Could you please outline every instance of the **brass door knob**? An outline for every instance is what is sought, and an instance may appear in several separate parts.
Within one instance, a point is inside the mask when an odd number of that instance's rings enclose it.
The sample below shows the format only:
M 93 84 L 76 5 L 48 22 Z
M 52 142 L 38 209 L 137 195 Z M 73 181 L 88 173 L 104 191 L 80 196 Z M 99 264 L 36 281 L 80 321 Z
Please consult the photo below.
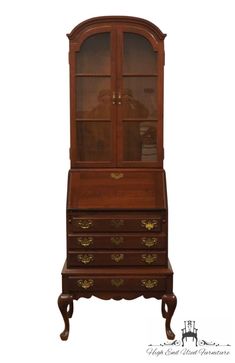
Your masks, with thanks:
M 118 93 L 118 103 L 120 106 L 122 102 L 122 98 L 120 90 Z
M 112 94 L 112 104 L 115 105 L 116 103 L 116 95 L 114 91 Z

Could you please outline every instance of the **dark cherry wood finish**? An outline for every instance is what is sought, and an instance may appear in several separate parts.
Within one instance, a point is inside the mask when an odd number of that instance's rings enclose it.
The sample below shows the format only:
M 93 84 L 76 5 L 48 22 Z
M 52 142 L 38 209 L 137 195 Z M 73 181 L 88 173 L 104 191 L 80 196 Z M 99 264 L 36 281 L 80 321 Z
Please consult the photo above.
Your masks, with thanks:
M 69 173 L 68 192 L 67 210 L 85 210 L 100 209 L 102 203 L 103 210 L 125 210 L 129 209 L 135 211 L 139 209 L 148 211 L 155 210 L 167 210 L 166 182 L 164 169 L 151 169 L 147 170 L 135 169 L 121 169 L 99 169 L 80 171 L 72 169 Z
M 175 339 L 170 324 L 176 305 L 176 298 L 173 292 L 173 273 L 168 257 L 168 214 L 166 180 L 163 164 L 164 155 L 163 144 L 163 97 L 164 35 L 155 25 L 143 19 L 120 16 L 108 16 L 89 19 L 78 25 L 68 36 L 70 43 L 69 59 L 70 73 L 71 146 L 70 151 L 71 167 L 68 177 L 67 204 L 67 257 L 62 273 L 62 293 L 58 299 L 58 305 L 66 326 L 60 336 L 62 340 L 67 340 L 69 335 L 69 320 L 73 314 L 73 300 L 95 296 L 104 299 L 133 299 L 141 296 L 162 299 L 162 315 L 166 322 L 166 334 L 168 339 Z
M 167 246 L 167 237 L 166 233 L 152 233 L 151 235 L 147 233 L 124 233 L 90 233 L 68 234 L 68 250 L 71 251 L 83 250 L 85 249 L 88 251 L 92 250 L 101 249 L 109 250 L 114 248 L 117 250 L 121 249 L 126 250 L 126 249 L 130 250 L 135 249 L 135 250 L 144 249 L 148 248 L 148 251 L 153 249 L 158 250 L 166 250 Z
M 67 261 L 69 267 L 90 266 L 148 266 L 152 265 L 157 266 L 165 266 L 167 262 L 166 251 L 150 252 L 146 250 L 128 252 L 123 250 L 116 251 L 116 250 L 107 251 L 101 250 L 97 251 L 89 250 L 89 252 L 79 251 L 74 252 L 69 251 Z

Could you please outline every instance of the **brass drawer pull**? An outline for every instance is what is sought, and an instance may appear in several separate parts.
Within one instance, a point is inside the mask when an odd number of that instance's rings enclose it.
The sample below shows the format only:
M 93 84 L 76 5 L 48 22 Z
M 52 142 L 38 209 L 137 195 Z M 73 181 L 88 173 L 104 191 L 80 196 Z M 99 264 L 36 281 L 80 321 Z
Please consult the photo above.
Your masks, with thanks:
M 143 237 L 142 239 L 142 243 L 147 247 L 152 247 L 156 245 L 157 245 L 158 241 L 158 239 L 154 237 Z
M 142 256 L 141 256 L 145 263 L 150 264 L 154 263 L 157 259 L 157 255 L 155 254 L 149 254 L 145 255 L 147 254 L 142 254 Z
M 112 220 L 111 219 L 111 223 L 113 227 L 118 228 L 124 225 L 124 220 L 116 219 Z
M 158 226 L 158 221 L 156 220 L 141 220 L 141 225 L 146 228 L 146 229 L 150 231 L 151 230 Z
M 117 287 L 117 288 L 121 286 L 122 284 L 123 286 L 124 280 L 120 278 L 121 279 L 112 279 L 111 281 L 111 285 Z
M 78 237 L 77 240 L 77 242 L 83 246 L 83 247 L 87 247 L 91 245 L 92 243 L 93 245 L 93 238 L 91 237 Z
M 110 240 L 113 244 L 118 245 L 122 243 L 123 243 L 124 239 L 123 237 L 119 236 L 112 236 Z
M 93 255 L 89 254 L 80 254 L 77 256 L 79 261 L 80 261 L 84 264 L 87 264 L 93 261 L 94 257 Z
M 80 228 L 81 227 L 83 229 L 88 229 L 92 226 L 93 222 L 90 220 L 78 220 L 78 224 Z
M 124 174 L 119 172 L 114 172 L 110 174 L 111 178 L 116 179 L 114 180 L 118 180 L 124 177 Z
M 124 254 L 112 254 L 111 257 L 112 260 L 118 263 L 119 262 L 122 260 L 123 260 L 124 256 Z
M 142 285 L 149 289 L 150 289 L 158 285 L 158 280 L 148 280 L 142 279 L 144 280 L 141 280 Z
M 84 280 L 78 280 L 77 282 L 78 286 L 82 287 L 83 289 L 87 289 L 93 286 L 94 284 L 94 280 L 90 279 L 86 279 Z

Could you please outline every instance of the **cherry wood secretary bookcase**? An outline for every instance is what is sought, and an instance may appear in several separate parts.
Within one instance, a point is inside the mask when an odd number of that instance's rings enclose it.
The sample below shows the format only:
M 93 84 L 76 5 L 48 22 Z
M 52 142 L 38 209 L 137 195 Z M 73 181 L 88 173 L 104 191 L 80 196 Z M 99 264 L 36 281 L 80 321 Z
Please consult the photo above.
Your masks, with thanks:
M 173 293 L 173 273 L 168 257 L 168 214 L 166 180 L 163 164 L 164 155 L 163 142 L 163 98 L 164 34 L 153 24 L 141 18 L 118 16 L 91 18 L 76 26 L 68 36 L 70 44 L 69 58 L 70 70 L 71 144 L 70 152 L 71 166 L 68 178 L 67 203 L 67 258 L 62 271 L 62 293 L 58 299 L 58 304 L 66 326 L 60 336 L 62 340 L 67 340 L 69 333 L 69 321 L 73 313 L 73 300 L 94 296 L 104 299 L 132 299 L 142 296 L 146 298 L 154 297 L 162 300 L 162 315 L 165 321 L 167 339 L 175 339 L 170 324 L 176 305 L 176 297 Z

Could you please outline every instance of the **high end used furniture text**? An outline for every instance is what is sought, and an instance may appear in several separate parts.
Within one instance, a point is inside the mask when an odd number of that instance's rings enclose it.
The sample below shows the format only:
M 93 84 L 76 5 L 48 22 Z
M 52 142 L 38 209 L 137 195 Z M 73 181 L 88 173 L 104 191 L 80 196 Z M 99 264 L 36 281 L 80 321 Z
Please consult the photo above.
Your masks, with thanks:
M 69 172 L 67 196 L 67 258 L 62 271 L 62 293 L 59 297 L 58 304 L 65 323 L 64 331 L 60 335 L 62 340 L 67 340 L 69 333 L 69 320 L 73 313 L 73 300 L 94 296 L 104 299 L 133 299 L 143 295 L 145 298 L 154 297 L 162 300 L 162 314 L 165 319 L 167 339 L 175 339 L 170 324 L 176 305 L 176 298 L 173 292 L 173 273 L 168 257 L 168 214 L 166 180 L 163 164 L 164 155 L 163 142 L 163 97 L 164 35 L 154 24 L 139 18 L 119 16 L 91 18 L 76 26 L 68 36 L 70 43 L 69 57 L 70 73 L 71 146 L 70 150 L 71 168 Z

